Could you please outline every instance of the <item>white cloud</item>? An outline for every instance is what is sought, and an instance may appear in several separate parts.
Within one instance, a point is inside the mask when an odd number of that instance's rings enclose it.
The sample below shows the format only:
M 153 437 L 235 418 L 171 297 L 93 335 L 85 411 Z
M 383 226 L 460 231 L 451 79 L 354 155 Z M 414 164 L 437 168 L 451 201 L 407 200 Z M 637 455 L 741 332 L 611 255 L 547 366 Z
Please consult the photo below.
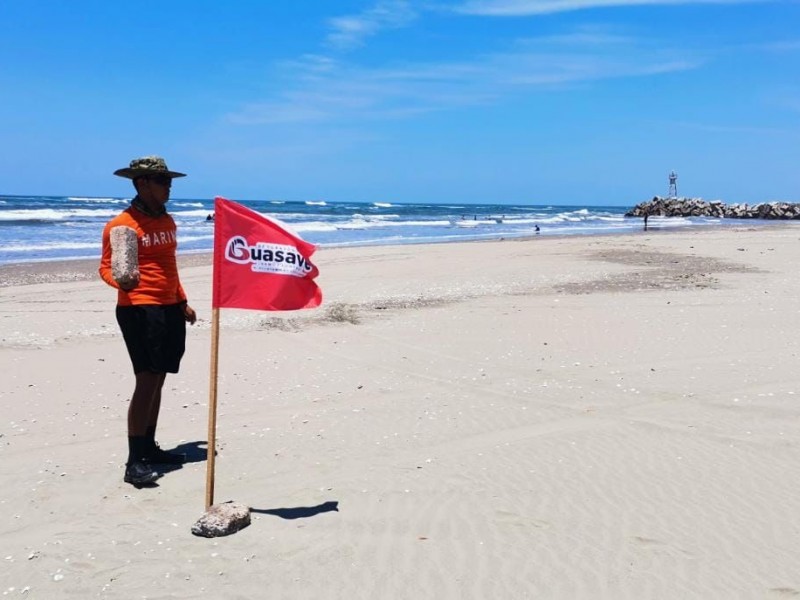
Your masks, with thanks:
M 496 103 L 503 98 L 539 91 L 546 91 L 612 78 L 645 77 L 697 68 L 704 60 L 679 48 L 671 49 L 657 39 L 644 44 L 628 38 L 578 30 L 573 34 L 518 41 L 513 50 L 479 56 L 470 61 L 396 65 L 380 69 L 370 69 L 342 62 L 324 61 L 322 69 L 318 57 L 311 56 L 284 66 L 286 78 L 275 79 L 277 91 L 273 97 L 243 107 L 228 117 L 231 121 L 242 124 L 317 122 L 396 118 L 420 113 Z
M 342 16 L 330 19 L 329 24 L 331 31 L 328 35 L 327 42 L 333 47 L 346 50 L 361 45 L 366 38 L 373 36 L 385 29 L 393 29 L 405 26 L 415 19 L 416 14 L 407 0 L 382 0 L 374 6 L 357 15 Z
M 788 130 L 784 127 L 760 127 L 737 125 L 716 124 L 683 122 L 672 122 L 668 124 L 671 127 L 678 127 L 711 133 L 728 133 L 754 135 L 788 135 L 797 136 L 797 130 Z
M 771 0 L 468 0 L 463 3 L 452 8 L 454 12 L 477 15 L 504 17 L 529 16 L 597 8 L 650 5 L 671 5 L 705 3 L 716 4 L 734 4 L 760 2 L 766 2 Z
M 777 52 L 792 52 L 800 50 L 800 40 L 775 40 L 777 41 L 770 42 L 760 45 L 760 49 Z

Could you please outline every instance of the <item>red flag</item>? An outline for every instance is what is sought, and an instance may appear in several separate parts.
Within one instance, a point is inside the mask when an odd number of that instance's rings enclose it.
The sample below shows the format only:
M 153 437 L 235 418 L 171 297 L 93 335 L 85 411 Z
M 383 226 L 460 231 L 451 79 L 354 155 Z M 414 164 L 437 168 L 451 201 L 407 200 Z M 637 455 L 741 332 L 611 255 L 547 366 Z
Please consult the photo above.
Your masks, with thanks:
M 214 255 L 212 308 L 238 308 L 260 310 L 293 310 L 319 306 L 322 299 L 321 291 L 314 281 L 319 271 L 309 260 L 317 248 L 289 231 L 279 222 L 224 198 L 216 197 L 214 213 Z

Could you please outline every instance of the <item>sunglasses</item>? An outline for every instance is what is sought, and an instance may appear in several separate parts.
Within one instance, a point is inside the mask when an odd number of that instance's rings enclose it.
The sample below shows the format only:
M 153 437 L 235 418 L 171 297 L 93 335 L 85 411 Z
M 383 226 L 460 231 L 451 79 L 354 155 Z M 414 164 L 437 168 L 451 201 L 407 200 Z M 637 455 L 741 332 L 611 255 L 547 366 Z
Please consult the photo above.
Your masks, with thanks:
M 172 179 L 168 176 L 164 175 L 157 175 L 155 176 L 149 176 L 147 179 L 159 185 L 166 186 L 171 186 Z

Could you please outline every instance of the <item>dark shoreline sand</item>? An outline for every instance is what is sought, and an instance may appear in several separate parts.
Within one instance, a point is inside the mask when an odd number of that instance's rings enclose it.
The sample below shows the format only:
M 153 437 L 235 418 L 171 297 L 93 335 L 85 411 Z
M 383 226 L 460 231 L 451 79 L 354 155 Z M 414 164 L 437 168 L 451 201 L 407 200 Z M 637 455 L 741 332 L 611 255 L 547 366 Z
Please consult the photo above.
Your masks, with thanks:
M 0 265 L 0 288 L 4 287 L 42 283 L 49 283 L 87 281 L 99 279 L 98 271 L 99 259 L 68 259 L 68 260 L 21 263 L 15 263 Z M 180 268 L 190 267 L 211 264 L 212 257 L 211 253 L 180 254 L 178 258 Z

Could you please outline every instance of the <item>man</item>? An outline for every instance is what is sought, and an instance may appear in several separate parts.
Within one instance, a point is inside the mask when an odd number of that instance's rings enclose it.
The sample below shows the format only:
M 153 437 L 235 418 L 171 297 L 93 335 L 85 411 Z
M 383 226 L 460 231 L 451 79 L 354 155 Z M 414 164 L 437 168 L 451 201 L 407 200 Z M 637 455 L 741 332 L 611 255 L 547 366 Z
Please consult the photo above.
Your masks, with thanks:
M 175 222 L 166 210 L 173 178 L 186 176 L 169 170 L 163 158 L 149 156 L 132 160 L 128 168 L 119 169 L 113 174 L 132 180 L 136 193 L 129 207 L 105 226 L 102 238 L 102 255 L 99 272 L 104 281 L 118 290 L 116 316 L 132 363 L 135 376 L 135 387 L 129 406 L 127 421 L 129 451 L 124 478 L 125 482 L 138 486 L 150 483 L 161 476 L 152 466 L 158 464 L 181 464 L 185 455 L 167 452 L 159 448 L 155 440 L 162 390 L 167 373 L 177 373 L 185 348 L 186 323 L 195 324 L 196 313 L 189 305 L 179 279 L 176 259 L 177 237 Z M 111 230 L 119 225 L 135 230 L 138 255 L 138 271 L 127 277 L 113 278 Z

